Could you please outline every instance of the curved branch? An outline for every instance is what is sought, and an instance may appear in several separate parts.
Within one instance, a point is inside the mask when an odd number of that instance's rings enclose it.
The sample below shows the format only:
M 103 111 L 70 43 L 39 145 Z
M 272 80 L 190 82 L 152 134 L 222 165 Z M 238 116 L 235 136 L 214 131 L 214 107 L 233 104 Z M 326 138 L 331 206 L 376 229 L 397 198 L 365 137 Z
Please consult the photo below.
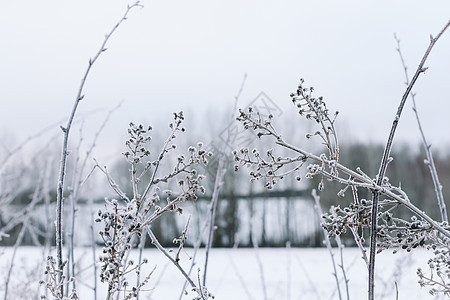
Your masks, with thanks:
M 421 74 L 427 70 L 424 65 L 429 55 L 435 44 L 445 31 L 450 25 L 450 19 L 447 23 L 435 38 L 430 35 L 430 43 L 421 61 L 418 66 L 416 71 L 403 95 L 401 100 L 391 128 L 384 152 L 381 162 L 377 180 L 377 184 L 380 186 L 385 175 L 394 137 L 400 117 L 407 99 L 420 74 Z M 372 214 L 371 218 L 372 218 L 370 245 L 370 258 L 369 281 L 369 300 L 374 300 L 375 270 L 375 263 L 377 232 L 377 218 L 379 194 L 378 190 L 373 192 Z
M 82 78 L 69 119 L 65 127 L 60 126 L 64 135 L 63 140 L 59 174 L 57 187 L 56 231 L 57 268 L 61 271 L 63 269 L 62 246 L 62 224 L 63 198 L 65 174 L 66 172 L 67 158 L 69 154 L 68 147 L 68 142 L 70 130 L 80 101 L 84 98 L 83 94 L 84 86 L 93 65 L 104 51 L 108 50 L 105 47 L 109 39 L 123 21 L 125 21 L 130 10 L 136 6 L 140 6 L 139 0 L 132 5 L 127 7 L 127 9 L 124 15 L 108 34 L 106 35 L 104 40 L 94 58 L 89 59 L 89 64 Z M 64 294 L 64 289 L 62 284 L 60 288 L 61 298 Z M 62 272 L 58 272 L 58 282 L 62 279 Z

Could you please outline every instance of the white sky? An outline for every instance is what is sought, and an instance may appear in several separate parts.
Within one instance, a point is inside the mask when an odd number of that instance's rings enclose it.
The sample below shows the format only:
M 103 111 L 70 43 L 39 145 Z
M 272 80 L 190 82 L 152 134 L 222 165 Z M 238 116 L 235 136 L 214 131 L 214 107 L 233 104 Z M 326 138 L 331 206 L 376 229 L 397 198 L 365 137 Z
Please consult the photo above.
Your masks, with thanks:
M 100 108 L 104 111 L 86 118 L 85 131 L 96 131 L 96 121 L 103 118 L 104 112 L 124 100 L 124 104 L 113 116 L 105 131 L 102 144 L 113 147 L 121 144 L 129 121 L 157 124 L 162 120 L 170 120 L 170 112 L 182 110 L 200 126 L 221 126 L 207 124 L 212 120 L 223 119 L 224 111 L 231 109 L 244 74 L 248 75 L 239 106 L 245 106 L 262 90 L 284 110 L 284 119 L 296 115 L 288 95 L 296 89 L 299 78 L 305 78 L 306 83 L 314 86 L 318 95 L 323 95 L 331 110 L 340 110 L 341 139 L 384 142 L 400 99 L 405 90 L 403 72 L 395 47 L 394 32 L 402 39 L 402 50 L 411 71 L 415 69 L 429 42 L 429 33 L 436 34 L 450 18 L 450 1 L 394 1 L 229 1 L 142 1 L 145 7 L 131 12 L 129 18 L 117 31 L 90 76 L 80 108 L 80 115 Z M 3 146 L 9 147 L 68 115 L 89 58 L 96 53 L 105 35 L 123 14 L 127 1 L 48 1 L 1 1 L 0 6 L 0 84 L 1 89 L 0 134 L 3 138 Z M 430 67 L 416 85 L 418 105 L 429 141 L 438 146 L 450 145 L 447 127 L 450 108 L 449 72 L 450 68 L 450 31 L 435 46 L 426 66 Z M 407 104 L 396 139 L 413 142 L 419 138 L 410 105 Z M 206 110 L 212 115 L 205 119 Z

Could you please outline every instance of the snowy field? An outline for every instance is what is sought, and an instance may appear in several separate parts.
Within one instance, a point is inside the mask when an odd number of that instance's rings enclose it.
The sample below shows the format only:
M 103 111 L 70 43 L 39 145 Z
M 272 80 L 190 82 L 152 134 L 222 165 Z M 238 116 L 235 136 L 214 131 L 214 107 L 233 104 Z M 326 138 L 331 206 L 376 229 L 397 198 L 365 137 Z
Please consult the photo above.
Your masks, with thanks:
M 339 299 L 328 252 L 326 249 L 272 248 L 268 249 L 212 249 L 208 270 L 207 286 L 217 299 Z M 395 282 L 398 287 L 398 299 L 434 299 L 425 288 L 420 288 L 417 282 L 416 269 L 420 266 L 427 271 L 426 262 L 431 253 L 424 250 L 418 250 L 413 253 L 391 254 L 391 252 L 384 252 L 377 256 L 377 278 L 376 283 L 377 295 L 376 299 L 396 299 Z M 179 299 L 184 281 L 176 268 L 172 265 L 155 249 L 147 249 L 143 255 L 150 261 L 145 267 L 145 274 L 156 268 L 150 279 L 148 287 L 141 295 L 140 299 Z M 22 247 L 16 256 L 13 279 L 10 285 L 10 299 L 30 299 L 23 295 L 27 290 L 36 291 L 39 287 L 38 283 L 32 280 L 42 269 L 42 250 L 30 247 Z M 349 248 L 344 250 L 344 262 L 349 284 L 350 299 L 366 299 L 367 273 L 358 249 Z M 82 272 L 78 283 L 80 299 L 94 299 L 94 295 L 88 286 L 93 286 L 92 249 L 86 248 L 78 248 L 76 253 Z M 12 252 L 12 248 L 2 248 L 0 257 L 2 281 L 6 276 Z M 204 252 L 200 252 L 191 278 L 198 278 L 198 268 L 203 269 Z M 180 256 L 186 267 L 190 264 L 193 249 L 186 249 Z M 105 284 L 99 283 L 98 299 L 105 299 Z M 341 283 L 341 293 L 346 300 L 345 286 Z M 339 277 L 342 281 L 342 271 L 338 269 Z M 181 299 L 193 299 L 189 294 Z M 335 259 L 340 259 L 336 252 Z M 131 255 L 137 256 L 137 251 Z M 99 248 L 97 254 L 101 253 Z

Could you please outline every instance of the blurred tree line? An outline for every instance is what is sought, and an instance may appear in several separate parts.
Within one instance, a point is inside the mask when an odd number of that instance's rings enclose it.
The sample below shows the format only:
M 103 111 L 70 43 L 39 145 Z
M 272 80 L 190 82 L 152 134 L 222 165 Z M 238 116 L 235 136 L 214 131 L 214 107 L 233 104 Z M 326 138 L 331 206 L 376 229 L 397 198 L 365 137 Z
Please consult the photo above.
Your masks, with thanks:
M 234 172 L 234 162 L 229 158 L 223 186 L 219 198 L 215 220 L 217 228 L 214 232 L 213 247 L 252 247 L 252 239 L 256 239 L 261 247 L 284 247 L 288 241 L 292 246 L 315 247 L 322 246 L 323 233 L 319 225 L 320 220 L 315 211 L 310 191 L 318 186 L 318 179 L 297 181 L 293 178 L 287 178 L 270 191 L 265 189 L 260 181 L 251 185 L 247 172 Z M 406 144 L 393 149 L 391 156 L 395 159 L 390 164 L 387 175 L 392 185 L 399 186 L 408 194 L 410 200 L 432 217 L 439 220 L 439 210 L 428 167 L 424 162 L 425 154 Z M 0 214 L 0 229 L 16 217 L 14 213 L 34 201 L 33 210 L 27 212 L 33 216 L 31 220 L 34 229 L 26 231 L 21 245 L 31 245 L 47 243 L 50 236 L 54 235 L 53 229 L 48 230 L 49 219 L 54 218 L 53 213 L 49 213 L 54 205 L 55 193 L 54 189 L 41 189 L 37 200 L 34 180 L 38 178 L 39 167 L 34 171 L 21 175 L 31 177 L 21 181 L 27 185 L 15 187 L 18 192 L 13 193 L 6 209 L 4 205 Z M 206 184 L 207 192 L 194 203 L 186 202 L 183 207 L 184 212 L 182 217 L 172 214 L 166 215 L 153 225 L 153 230 L 165 246 L 173 246 L 173 236 L 179 236 L 184 228 L 188 215 L 191 215 L 189 238 L 187 244 L 192 245 L 198 237 L 207 214 L 211 191 L 214 184 L 214 176 L 217 166 L 214 159 L 207 168 L 199 171 L 208 175 Z M 352 143 L 341 145 L 341 163 L 353 169 L 360 168 L 372 178 L 377 174 L 379 163 L 383 150 L 383 145 Z M 349 191 L 342 199 L 336 195 L 343 187 L 336 183 L 325 181 L 325 189 L 320 193 L 322 209 L 327 211 L 331 205 L 338 205 L 353 201 Z M 449 205 L 450 189 L 450 153 L 444 152 L 434 154 L 436 164 L 447 205 Z M 110 168 L 118 184 L 127 194 L 131 194 L 129 166 L 123 159 Z M 97 198 L 90 202 L 85 194 L 78 202 L 80 216 L 95 212 L 102 204 L 104 198 Z M 14 245 L 24 223 L 19 222 L 8 230 L 9 237 L 4 237 L 0 242 L 2 246 Z M 363 190 L 358 192 L 360 198 L 371 199 L 370 192 Z M 344 242 L 352 246 L 353 238 L 349 236 Z M 406 218 L 408 212 L 399 208 L 401 214 Z M 85 225 L 90 220 L 81 218 L 80 223 Z M 90 242 L 81 240 L 79 246 Z M 90 236 L 85 233 L 79 232 L 79 236 Z M 8 190 L 3 189 L 3 197 Z

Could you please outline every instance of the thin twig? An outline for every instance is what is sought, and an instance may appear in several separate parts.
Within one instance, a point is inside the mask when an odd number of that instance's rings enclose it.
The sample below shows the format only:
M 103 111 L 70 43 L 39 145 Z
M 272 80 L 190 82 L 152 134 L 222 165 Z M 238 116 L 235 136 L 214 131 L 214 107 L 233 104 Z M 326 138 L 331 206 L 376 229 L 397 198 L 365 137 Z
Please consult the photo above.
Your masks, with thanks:
M 94 300 L 97 300 L 97 275 L 96 254 L 96 246 L 94 228 L 94 220 L 93 201 L 92 197 L 89 197 L 89 199 L 91 210 L 90 214 L 91 216 L 90 232 L 91 238 L 92 257 L 93 261 L 93 275 L 94 279 L 93 286 Z
M 204 267 L 203 276 L 203 285 L 206 286 L 207 270 L 208 267 L 209 253 L 212 246 L 213 235 L 215 224 L 214 226 L 215 219 L 215 215 L 217 204 L 219 193 L 221 188 L 223 184 L 223 177 L 226 171 L 224 168 L 224 157 L 221 155 L 219 162 L 215 180 L 215 183 L 209 211 L 209 217 L 210 223 L 209 221 L 208 240 L 206 246 L 206 250 Z
M 406 207 L 415 214 L 419 216 L 429 223 L 434 228 L 445 236 L 450 238 L 450 233 L 434 220 L 413 204 L 406 197 L 406 199 L 367 178 L 363 175 L 352 170 L 339 163 L 333 161 L 325 160 L 318 156 L 305 151 L 285 142 L 280 136 L 277 136 L 276 144 L 292 150 L 295 152 L 302 154 L 308 159 L 323 163 L 327 165 L 333 165 L 338 170 L 350 176 L 350 177 L 358 180 L 358 182 L 355 181 L 345 180 L 327 173 L 323 174 L 346 185 L 353 185 L 367 188 L 387 196 L 393 199 Z
M 418 66 L 416 71 L 403 95 L 396 113 L 389 135 L 381 162 L 377 180 L 377 184 L 381 185 L 386 172 L 392 146 L 398 123 L 406 101 L 419 76 L 428 69 L 423 66 L 435 44 L 441 36 L 450 25 L 450 19 L 447 23 L 435 38 L 430 35 L 430 43 L 421 61 Z M 375 259 L 376 251 L 377 229 L 378 202 L 380 193 L 376 189 L 373 193 L 373 198 L 371 218 L 370 256 L 369 261 L 369 289 L 368 296 L 369 300 L 374 300 L 375 274 Z
M 75 278 L 75 267 L 74 246 L 75 224 L 78 197 L 82 186 L 90 176 L 95 169 L 95 167 L 93 167 L 84 180 L 80 180 L 82 175 L 93 150 L 100 135 L 108 122 L 111 114 L 121 106 L 122 102 L 121 102 L 116 106 L 110 110 L 109 110 L 105 118 L 96 133 L 89 148 L 86 153 L 83 160 L 81 160 L 81 145 L 83 140 L 82 135 L 83 137 L 82 130 L 83 126 L 80 126 L 80 137 L 78 145 L 76 149 L 76 159 L 73 170 L 71 192 L 70 196 L 71 204 L 71 225 L 69 233 L 68 254 L 68 263 L 67 274 Z M 72 280 L 72 288 L 76 290 L 75 280 Z M 67 296 L 69 290 L 67 286 L 66 295 Z
M 415 115 L 419 131 L 420 132 L 425 151 L 427 157 L 426 164 L 429 167 L 439 207 L 442 221 L 448 223 L 448 217 L 442 189 L 443 188 L 439 180 L 439 178 L 434 161 L 431 149 L 431 144 L 428 143 L 422 127 L 417 109 L 415 98 L 415 93 L 411 93 L 412 109 Z M 406 65 L 401 51 L 400 45 L 400 41 L 395 34 L 394 37 L 397 43 L 397 48 L 404 72 L 406 81 L 404 82 L 407 86 L 409 83 L 409 77 Z
M 88 66 L 81 81 L 68 122 L 65 127 L 61 127 L 64 137 L 62 146 L 60 166 L 57 188 L 57 194 L 56 225 L 56 241 L 57 263 L 58 269 L 62 271 L 63 265 L 62 245 L 63 241 L 62 232 L 63 204 L 64 194 L 63 196 L 67 162 L 67 158 L 69 154 L 68 147 L 69 134 L 79 103 L 84 97 L 83 93 L 85 84 L 91 69 L 94 64 L 103 52 L 107 50 L 106 45 L 109 39 L 123 21 L 125 21 L 130 10 L 136 6 L 140 6 L 139 0 L 132 5 L 127 7 L 125 14 L 106 36 L 100 48 L 94 57 L 89 60 Z M 61 281 L 63 272 L 58 272 L 58 282 Z M 64 288 L 62 284 L 60 290 L 61 298 L 64 294 Z
M 104 173 L 111 187 L 121 199 L 125 200 L 128 202 L 130 202 L 129 198 L 126 195 L 120 188 L 118 184 L 117 184 L 109 173 L 106 167 L 107 166 L 101 167 L 99 164 L 95 158 L 94 157 L 95 167 L 96 167 Z
M 185 278 L 188 281 L 192 288 L 198 291 L 196 284 L 194 282 L 185 271 L 181 266 L 178 261 L 176 261 L 162 245 L 161 245 L 149 226 L 145 226 L 147 233 L 150 237 L 152 242 L 156 247 L 156 248 L 164 254 L 179 270 Z
M 335 238 L 340 255 L 340 264 L 338 264 L 338 265 L 342 272 L 346 291 L 346 296 L 347 300 L 351 299 L 350 298 L 349 293 L 350 295 L 349 288 L 349 284 L 348 286 L 349 280 L 347 277 L 347 274 L 344 267 L 344 259 L 343 254 L 344 246 L 341 241 L 341 239 L 339 235 L 338 234 Z
M 141 283 L 140 280 L 141 270 L 143 255 L 143 250 L 145 246 L 146 238 L 147 233 L 146 235 L 145 228 L 141 234 L 141 235 L 139 243 L 139 252 L 137 276 L 136 281 L 136 287 L 140 287 Z M 136 300 L 139 300 L 139 295 L 140 288 L 137 292 Z
M 324 238 L 324 242 L 329 252 L 332 264 L 333 270 L 333 275 L 335 278 L 336 283 L 336 287 L 338 292 L 339 299 L 341 299 L 342 300 L 341 289 L 338 276 L 337 273 L 336 264 L 332 247 L 328 232 L 324 229 L 323 228 Z M 314 199 L 315 203 L 315 208 L 317 215 L 318 213 L 319 220 L 321 219 L 323 214 L 320 203 L 320 197 L 317 193 L 315 189 L 312 190 L 312 195 Z

